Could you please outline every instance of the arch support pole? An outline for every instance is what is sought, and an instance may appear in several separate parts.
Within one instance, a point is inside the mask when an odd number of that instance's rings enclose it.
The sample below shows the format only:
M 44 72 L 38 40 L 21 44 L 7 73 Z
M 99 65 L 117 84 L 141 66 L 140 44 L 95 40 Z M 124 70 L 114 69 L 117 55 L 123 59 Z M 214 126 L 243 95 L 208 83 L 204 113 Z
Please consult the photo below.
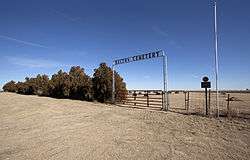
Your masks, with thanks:
M 169 109 L 169 102 L 168 87 L 168 82 L 167 78 L 168 80 L 167 71 L 167 57 L 164 51 L 162 51 L 163 53 L 163 84 L 164 88 L 163 86 L 164 91 L 163 94 L 164 92 L 163 99 L 163 109 L 164 111 L 168 111 Z

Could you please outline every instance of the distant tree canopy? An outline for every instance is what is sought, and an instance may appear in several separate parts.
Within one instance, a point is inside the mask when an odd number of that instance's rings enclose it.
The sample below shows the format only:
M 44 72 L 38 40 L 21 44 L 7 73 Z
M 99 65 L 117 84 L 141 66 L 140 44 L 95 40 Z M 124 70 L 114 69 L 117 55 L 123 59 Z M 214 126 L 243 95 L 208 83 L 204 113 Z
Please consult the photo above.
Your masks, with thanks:
M 38 74 L 36 78 L 36 83 L 35 81 L 36 86 L 36 90 L 35 94 L 43 96 L 49 96 L 49 85 L 50 81 L 48 76 L 44 74 L 45 75 L 42 75 Z
M 93 78 L 92 78 L 85 74 L 84 69 L 79 66 L 75 66 L 71 67 L 69 73 L 59 70 L 56 74 L 52 75 L 51 79 L 46 75 L 42 75 L 38 74 L 36 77 L 32 78 L 26 77 L 24 82 L 20 82 L 16 83 L 15 81 L 11 81 L 7 83 L 2 87 L 5 92 L 15 92 L 21 94 L 31 95 L 48 96 L 58 98 L 66 98 L 84 100 L 88 100 L 88 101 L 96 99 L 98 101 L 103 102 L 110 101 L 112 96 L 112 69 L 105 64 L 106 63 L 101 63 L 98 69 L 93 70 L 95 71 Z M 117 101 L 120 101 L 126 97 L 127 90 L 126 89 L 126 85 L 123 81 L 122 77 L 115 71 L 116 86 L 115 84 L 116 92 L 115 96 Z
M 100 102 L 111 101 L 112 95 L 112 69 L 105 64 L 106 63 L 101 63 L 98 69 L 93 70 L 95 71 L 92 79 L 93 83 L 94 98 Z M 115 72 L 115 86 L 116 92 L 115 97 L 117 101 L 122 101 L 120 100 L 125 99 L 127 91 L 126 89 L 126 85 L 123 81 L 123 80 L 117 72 Z
M 7 92 L 16 92 L 17 89 L 15 81 L 11 80 L 11 81 L 6 83 L 3 87 L 3 90 Z
M 92 81 L 90 77 L 84 73 L 84 69 L 77 66 L 78 67 L 73 67 L 71 68 L 69 73 L 70 83 L 71 84 L 70 89 L 70 97 L 73 99 L 92 100 L 93 96 L 92 95 Z
M 49 92 L 50 96 L 58 98 L 69 98 L 70 88 L 70 80 L 69 75 L 65 72 L 64 72 L 61 70 L 59 70 L 57 74 L 52 75 L 52 77 L 49 84 Z

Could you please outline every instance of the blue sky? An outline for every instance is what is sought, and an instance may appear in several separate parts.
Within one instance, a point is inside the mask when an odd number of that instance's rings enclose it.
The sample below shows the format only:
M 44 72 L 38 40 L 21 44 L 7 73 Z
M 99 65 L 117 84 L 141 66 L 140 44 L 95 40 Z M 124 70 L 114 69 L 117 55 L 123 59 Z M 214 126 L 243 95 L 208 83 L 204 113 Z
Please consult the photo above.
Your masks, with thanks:
M 71 65 L 79 65 L 84 68 L 87 74 L 91 76 L 94 68 L 97 68 L 100 62 L 105 62 L 111 65 L 114 59 L 121 58 L 161 49 L 165 51 L 168 55 L 169 89 L 200 89 L 200 83 L 202 76 L 206 75 L 211 78 L 213 88 L 214 80 L 213 19 L 213 7 L 212 0 L 125 0 L 98 0 L 74 0 L 68 1 L 58 0 L 31 0 L 2 0 L 0 7 L 0 86 L 10 80 L 23 81 L 26 76 L 34 76 L 39 73 L 51 75 L 61 69 L 68 71 Z M 219 88 L 224 89 L 243 89 L 250 88 L 250 21 L 250 0 L 218 0 L 218 6 L 219 54 Z M 154 59 L 117 66 L 117 70 L 124 78 L 129 89 L 162 89 L 162 67 L 161 60 Z

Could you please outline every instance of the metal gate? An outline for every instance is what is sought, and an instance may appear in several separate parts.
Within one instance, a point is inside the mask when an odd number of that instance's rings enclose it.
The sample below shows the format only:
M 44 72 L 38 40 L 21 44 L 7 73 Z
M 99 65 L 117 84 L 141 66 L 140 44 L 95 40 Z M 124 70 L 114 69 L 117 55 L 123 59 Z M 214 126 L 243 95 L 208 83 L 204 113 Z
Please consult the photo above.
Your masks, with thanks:
M 123 105 L 127 105 L 135 107 L 141 107 L 145 108 L 146 107 L 150 108 L 159 109 L 159 110 L 163 109 L 164 105 L 164 91 L 160 90 L 129 90 L 126 98 L 122 103 Z

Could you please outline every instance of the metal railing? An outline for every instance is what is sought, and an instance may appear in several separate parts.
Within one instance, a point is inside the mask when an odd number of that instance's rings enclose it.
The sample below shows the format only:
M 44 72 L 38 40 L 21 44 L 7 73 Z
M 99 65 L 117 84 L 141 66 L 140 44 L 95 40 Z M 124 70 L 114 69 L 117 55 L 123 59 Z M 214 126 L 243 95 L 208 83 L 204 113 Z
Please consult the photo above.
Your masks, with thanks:
M 161 90 L 129 90 L 126 98 L 123 102 L 123 104 L 126 104 L 134 106 L 145 107 L 149 107 L 162 109 L 164 105 L 164 92 Z

